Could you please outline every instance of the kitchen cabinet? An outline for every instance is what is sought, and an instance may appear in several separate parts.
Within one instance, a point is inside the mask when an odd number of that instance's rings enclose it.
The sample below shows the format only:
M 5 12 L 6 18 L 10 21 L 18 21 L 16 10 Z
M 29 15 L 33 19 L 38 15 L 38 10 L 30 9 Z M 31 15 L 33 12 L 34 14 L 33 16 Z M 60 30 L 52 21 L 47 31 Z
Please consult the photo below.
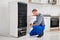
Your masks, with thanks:
M 49 0 L 41 0 L 41 3 L 44 3 L 42 4 L 46 3 L 47 5 L 48 1 Z
M 43 3 L 41 4 L 48 3 L 48 0 L 29 0 L 29 2 L 34 3 L 41 3 L 39 4 Z
M 48 3 L 54 5 L 58 4 L 57 3 L 57 0 L 48 0 Z
M 60 0 L 57 0 L 57 5 L 60 5 Z
M 40 0 L 31 0 L 31 2 L 36 3 L 40 3 Z
M 44 17 L 45 25 L 45 31 L 50 31 L 50 17 Z
M 30 23 L 34 24 L 33 23 L 35 20 L 36 22 L 36 16 L 30 16 Z
M 29 0 L 30 3 L 35 3 L 46 4 L 56 5 L 60 5 L 60 0 Z

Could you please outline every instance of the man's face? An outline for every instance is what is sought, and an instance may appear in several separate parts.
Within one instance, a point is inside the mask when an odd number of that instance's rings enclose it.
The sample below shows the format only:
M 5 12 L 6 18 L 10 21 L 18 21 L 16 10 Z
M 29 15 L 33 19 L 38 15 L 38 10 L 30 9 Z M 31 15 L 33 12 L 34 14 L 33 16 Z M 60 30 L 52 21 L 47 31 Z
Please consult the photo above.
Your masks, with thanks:
M 38 12 L 36 11 L 31 12 L 33 13 L 33 16 L 37 16 L 38 14 Z

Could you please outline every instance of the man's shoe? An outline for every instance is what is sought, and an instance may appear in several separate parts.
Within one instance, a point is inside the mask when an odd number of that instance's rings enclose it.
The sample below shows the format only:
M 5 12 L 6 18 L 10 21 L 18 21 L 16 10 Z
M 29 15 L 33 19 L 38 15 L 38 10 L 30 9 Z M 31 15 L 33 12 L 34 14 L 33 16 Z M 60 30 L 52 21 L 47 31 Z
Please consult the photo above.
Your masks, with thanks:
M 43 36 L 44 35 L 44 31 L 41 35 L 37 36 L 38 38 Z

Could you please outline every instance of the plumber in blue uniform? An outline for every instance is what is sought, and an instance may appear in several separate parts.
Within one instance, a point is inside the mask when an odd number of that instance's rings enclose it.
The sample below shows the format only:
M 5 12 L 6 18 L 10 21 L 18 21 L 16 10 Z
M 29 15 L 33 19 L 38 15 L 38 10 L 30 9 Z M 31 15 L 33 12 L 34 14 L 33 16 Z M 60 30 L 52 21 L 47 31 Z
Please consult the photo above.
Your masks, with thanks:
M 40 12 L 39 14 L 37 9 L 34 9 L 32 10 L 33 16 L 36 16 L 36 21 L 32 22 L 34 23 L 29 25 L 31 26 L 29 27 L 34 28 L 30 31 L 29 35 L 30 33 L 30 36 L 39 35 L 36 37 L 42 37 L 44 33 L 45 26 L 44 21 L 44 17 Z M 32 20 L 32 19 L 31 18 L 31 20 Z

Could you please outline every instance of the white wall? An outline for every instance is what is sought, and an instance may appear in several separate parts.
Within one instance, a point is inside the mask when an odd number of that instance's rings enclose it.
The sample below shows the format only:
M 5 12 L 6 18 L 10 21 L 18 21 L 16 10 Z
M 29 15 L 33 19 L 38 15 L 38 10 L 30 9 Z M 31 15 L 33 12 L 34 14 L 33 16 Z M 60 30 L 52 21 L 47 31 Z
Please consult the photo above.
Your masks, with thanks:
M 10 31 L 9 30 L 10 28 L 9 21 L 10 23 L 9 18 L 8 6 L 8 2 L 17 1 L 19 1 L 27 3 L 27 0 L 0 0 L 0 35 L 8 35 Z
M 9 33 L 9 17 L 8 8 L 8 4 L 4 2 L 6 2 L 7 1 L 0 0 L 0 34 L 4 35 Z
M 28 3 L 28 0 L 16 0 L 18 1 L 26 3 Z
M 53 6 L 49 4 L 46 5 L 34 4 L 29 3 L 28 6 L 28 16 L 32 14 L 31 10 L 32 12 L 32 9 L 36 9 L 40 12 L 39 13 L 45 14 L 49 14 L 54 16 L 59 15 L 60 11 L 60 6 L 53 5 Z

